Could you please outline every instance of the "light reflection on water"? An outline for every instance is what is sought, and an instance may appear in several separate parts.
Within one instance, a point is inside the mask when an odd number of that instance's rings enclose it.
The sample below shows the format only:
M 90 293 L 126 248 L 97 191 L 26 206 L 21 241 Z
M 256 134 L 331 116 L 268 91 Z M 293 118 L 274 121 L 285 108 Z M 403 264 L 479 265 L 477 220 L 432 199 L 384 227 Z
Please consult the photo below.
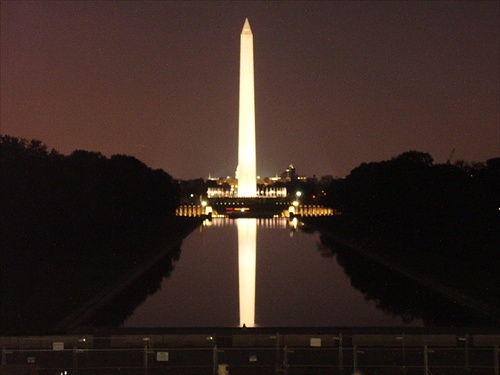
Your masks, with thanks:
M 215 219 L 194 232 L 183 242 L 181 256 L 170 278 L 165 278 L 160 289 L 135 310 L 132 316 L 124 322 L 123 327 L 233 327 L 242 325 L 268 327 L 320 327 L 407 326 L 400 317 L 390 316 L 377 308 L 377 302 L 366 300 L 361 292 L 355 289 L 334 256 L 325 258 L 319 250 L 319 237 L 317 233 L 309 234 L 297 230 L 298 221 L 289 222 L 285 219 Z M 412 322 L 411 326 L 423 326 L 423 322 L 419 319 Z
M 237 220 L 238 239 L 238 265 L 239 287 L 239 304 L 240 326 L 255 327 L 255 292 L 256 270 L 256 246 L 257 224 L 257 219 L 251 218 L 243 218 Z

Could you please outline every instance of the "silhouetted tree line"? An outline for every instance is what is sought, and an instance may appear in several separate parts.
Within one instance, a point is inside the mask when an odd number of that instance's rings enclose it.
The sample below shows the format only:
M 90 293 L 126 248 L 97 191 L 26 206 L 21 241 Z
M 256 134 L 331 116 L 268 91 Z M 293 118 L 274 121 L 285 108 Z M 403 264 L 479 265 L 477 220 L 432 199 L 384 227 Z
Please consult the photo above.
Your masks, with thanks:
M 464 162 L 441 164 L 433 164 L 433 159 L 428 153 L 408 151 L 388 161 L 363 163 L 352 171 L 345 179 L 336 179 L 330 185 L 326 199 L 327 204 L 366 223 L 378 223 L 389 228 L 399 231 L 432 235 L 459 234 L 498 240 L 500 196 L 500 159 L 490 159 L 485 164 L 479 163 L 471 165 Z
M 197 179 L 185 180 L 180 180 L 179 183 L 181 192 L 182 202 L 190 204 L 199 204 L 202 196 L 206 196 L 207 188 L 217 186 L 217 182 L 209 180 L 205 182 L 202 177 Z
M 161 170 L 153 170 L 132 156 L 117 155 L 107 158 L 100 153 L 79 150 L 66 157 L 53 150 L 49 151 L 40 141 L 20 139 L 2 135 L 0 139 L 1 175 L 1 204 L 2 224 L 15 228 L 19 226 L 28 228 L 33 231 L 45 233 L 49 230 L 64 233 L 86 230 L 106 231 L 128 229 L 161 221 L 174 214 L 179 202 L 178 186 L 170 175 Z
M 333 180 L 328 188 L 325 203 L 343 213 L 332 218 L 307 219 L 326 234 L 331 234 L 405 269 L 414 274 L 461 293 L 488 306 L 494 323 L 498 325 L 499 298 L 497 290 L 500 280 L 498 270 L 498 249 L 500 245 L 500 159 L 491 159 L 484 163 L 469 164 L 461 161 L 456 163 L 434 164 L 430 154 L 410 150 L 388 161 L 364 163 L 352 170 L 346 178 Z M 352 278 L 352 283 L 370 299 L 375 299 L 382 307 L 397 314 L 404 314 L 405 304 L 419 306 L 418 294 L 413 295 L 410 288 L 407 295 L 395 285 L 391 286 L 383 271 L 375 271 L 370 261 L 364 260 L 362 256 L 349 254 L 352 250 L 345 250 L 338 246 L 330 252 L 321 247 L 322 255 L 332 256 L 336 252 L 337 258 Z M 422 317 L 430 325 L 430 316 L 422 312 L 413 315 Z M 465 323 L 474 319 L 470 316 L 457 318 Z
M 168 174 L 161 170 L 153 170 L 132 156 L 116 155 L 108 158 L 97 152 L 76 151 L 66 156 L 48 148 L 39 141 L 0 136 L 0 173 L 0 334 L 19 334 L 50 333 L 55 324 L 97 294 L 107 285 L 142 264 L 147 257 L 168 247 L 172 240 L 199 224 L 173 217 L 180 198 L 178 183 Z

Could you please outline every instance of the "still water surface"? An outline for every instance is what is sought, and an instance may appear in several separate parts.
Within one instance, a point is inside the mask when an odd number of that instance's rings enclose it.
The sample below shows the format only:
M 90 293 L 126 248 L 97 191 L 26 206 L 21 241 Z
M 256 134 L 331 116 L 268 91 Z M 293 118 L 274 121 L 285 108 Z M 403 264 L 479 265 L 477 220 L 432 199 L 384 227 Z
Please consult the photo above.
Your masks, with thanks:
M 336 256 L 325 256 L 318 233 L 307 233 L 297 229 L 298 222 L 290 222 L 285 219 L 215 219 L 211 222 L 207 222 L 183 241 L 181 256 L 169 278 L 164 278 L 160 290 L 146 299 L 124 323 L 122 327 L 235 327 L 239 326 L 282 327 L 288 326 L 299 327 L 361 327 L 408 326 L 401 317 L 389 315 L 378 308 L 375 300 L 367 300 L 362 293 L 352 286 L 349 278 L 338 263 Z M 424 326 L 421 319 L 413 319 L 410 324 L 414 326 Z

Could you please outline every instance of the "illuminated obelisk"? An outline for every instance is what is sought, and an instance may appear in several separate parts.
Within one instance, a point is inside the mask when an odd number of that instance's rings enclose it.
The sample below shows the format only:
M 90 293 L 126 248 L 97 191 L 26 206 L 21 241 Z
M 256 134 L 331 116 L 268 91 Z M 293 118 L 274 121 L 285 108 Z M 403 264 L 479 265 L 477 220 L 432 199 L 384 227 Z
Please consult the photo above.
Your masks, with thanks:
M 241 35 L 240 42 L 240 77 L 239 100 L 239 137 L 238 166 L 238 197 L 256 197 L 256 154 L 255 131 L 255 111 L 254 88 L 254 72 L 253 49 L 253 35 L 247 18 L 244 25 Z

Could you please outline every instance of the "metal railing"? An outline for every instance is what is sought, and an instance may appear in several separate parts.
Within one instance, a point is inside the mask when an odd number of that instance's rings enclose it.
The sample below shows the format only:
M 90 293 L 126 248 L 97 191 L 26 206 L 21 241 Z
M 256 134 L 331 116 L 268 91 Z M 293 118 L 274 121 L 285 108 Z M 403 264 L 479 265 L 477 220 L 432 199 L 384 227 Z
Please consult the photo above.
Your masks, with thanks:
M 8 338 L 0 337 L 1 355 L 0 374 L 75 375 L 128 374 L 136 375 L 177 374 L 229 375 L 248 374 L 264 375 L 271 374 L 295 375 L 302 374 L 352 374 L 358 371 L 363 374 L 402 374 L 406 375 L 477 374 L 499 375 L 499 335 L 340 335 L 294 335 L 238 334 L 218 340 L 215 336 L 196 335 L 116 336 L 103 338 L 67 336 Z

